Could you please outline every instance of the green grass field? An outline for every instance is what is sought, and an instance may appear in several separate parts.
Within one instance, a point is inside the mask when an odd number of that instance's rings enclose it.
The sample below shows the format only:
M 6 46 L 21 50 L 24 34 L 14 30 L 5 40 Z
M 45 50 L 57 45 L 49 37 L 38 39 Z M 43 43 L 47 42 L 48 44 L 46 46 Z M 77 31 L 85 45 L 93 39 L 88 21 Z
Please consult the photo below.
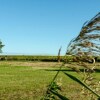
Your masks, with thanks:
M 58 68 L 60 64 L 58 66 L 57 63 L 37 62 L 23 62 L 5 61 L 1 61 L 0 64 L 0 100 L 40 100 L 46 92 L 47 86 L 51 81 L 56 73 L 56 71 L 47 71 L 44 69 L 56 69 Z M 64 75 L 63 73 L 60 73 L 58 79 L 57 79 L 62 85 L 62 92 L 61 92 L 63 95 L 71 98 L 71 100 L 81 100 L 78 96 L 81 90 L 80 89 L 80 85 Z M 80 74 L 77 73 L 72 71 L 68 71 L 68 73 L 72 73 L 71 74 L 76 76 L 80 78 L 81 80 L 81 78 Z M 100 80 L 99 72 L 94 75 L 98 80 Z

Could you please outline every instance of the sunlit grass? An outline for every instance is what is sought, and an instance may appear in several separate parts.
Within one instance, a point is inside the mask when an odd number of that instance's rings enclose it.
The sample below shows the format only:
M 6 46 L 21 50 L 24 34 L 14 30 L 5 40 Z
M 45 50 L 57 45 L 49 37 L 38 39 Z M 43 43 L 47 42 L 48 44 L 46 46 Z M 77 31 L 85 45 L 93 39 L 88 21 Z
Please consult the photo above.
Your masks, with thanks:
M 5 64 L 0 65 L 0 100 L 40 100 L 40 98 L 44 95 L 47 88 L 47 86 L 51 81 L 56 73 L 56 71 L 46 71 L 45 69 L 51 68 L 54 69 L 56 68 L 52 66 L 53 67 L 49 67 L 49 63 L 47 67 L 45 66 L 42 70 L 42 67 L 41 66 L 36 68 L 35 66 L 20 66 L 10 65 L 6 63 L 7 64 L 3 63 Z M 80 91 L 80 85 L 73 81 L 69 78 L 68 78 L 61 72 L 59 75 L 58 80 L 58 82 L 61 78 L 62 90 L 63 95 L 64 95 L 68 97 L 73 98 L 73 95 L 77 97 Z M 67 73 L 71 73 L 71 74 L 80 78 L 81 78 L 80 74 L 79 74 L 75 72 L 70 71 Z M 99 74 L 98 72 L 95 76 L 99 79 Z M 57 66 L 56 69 L 58 68 Z

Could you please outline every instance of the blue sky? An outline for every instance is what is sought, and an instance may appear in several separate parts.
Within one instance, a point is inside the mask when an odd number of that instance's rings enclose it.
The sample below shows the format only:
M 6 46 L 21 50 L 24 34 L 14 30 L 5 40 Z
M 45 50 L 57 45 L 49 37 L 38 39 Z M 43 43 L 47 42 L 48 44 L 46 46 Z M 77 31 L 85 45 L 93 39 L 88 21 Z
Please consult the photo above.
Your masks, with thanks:
M 4 45 L 6 46 L 3 48 L 3 52 L 9 54 L 13 54 L 11 53 L 18 54 L 25 54 L 44 55 L 57 55 L 58 51 L 58 50 L 62 45 L 62 49 L 61 54 L 64 55 L 66 51 L 67 46 L 71 39 L 72 39 L 78 35 L 82 26 L 85 21 L 89 20 L 100 11 L 100 0 L 0 0 L 0 38 Z

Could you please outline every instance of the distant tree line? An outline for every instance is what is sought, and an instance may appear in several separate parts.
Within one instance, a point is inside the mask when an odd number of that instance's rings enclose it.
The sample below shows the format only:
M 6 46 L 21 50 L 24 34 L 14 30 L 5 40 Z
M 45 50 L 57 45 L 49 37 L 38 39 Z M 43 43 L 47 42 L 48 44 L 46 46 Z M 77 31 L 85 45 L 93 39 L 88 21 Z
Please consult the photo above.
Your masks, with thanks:
M 35 56 L 21 55 L 1 55 L 0 57 L 0 61 L 36 61 L 49 62 L 58 62 L 58 56 Z M 76 56 L 65 56 L 67 57 L 63 56 L 60 56 L 60 62 L 65 62 L 63 61 L 70 62 L 78 62 L 78 58 L 77 60 Z M 100 56 L 96 57 L 94 57 L 97 62 L 100 62 Z M 88 60 L 86 59 L 82 59 L 82 61 L 86 62 Z M 89 62 L 92 63 L 92 61 Z

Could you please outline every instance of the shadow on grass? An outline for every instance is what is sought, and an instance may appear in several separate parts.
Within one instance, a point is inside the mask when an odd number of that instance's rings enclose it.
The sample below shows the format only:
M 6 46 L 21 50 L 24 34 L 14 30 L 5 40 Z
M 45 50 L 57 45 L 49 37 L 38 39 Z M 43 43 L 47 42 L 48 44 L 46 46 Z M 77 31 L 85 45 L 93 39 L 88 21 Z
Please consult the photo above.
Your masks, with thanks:
M 60 71 L 65 71 L 72 72 L 76 72 L 76 70 L 68 69 L 61 69 Z M 47 71 L 58 71 L 60 70 L 58 69 L 44 69 Z M 94 69 L 94 72 L 99 73 L 100 73 L 100 69 Z M 84 69 L 80 69 L 81 72 L 84 72 Z

